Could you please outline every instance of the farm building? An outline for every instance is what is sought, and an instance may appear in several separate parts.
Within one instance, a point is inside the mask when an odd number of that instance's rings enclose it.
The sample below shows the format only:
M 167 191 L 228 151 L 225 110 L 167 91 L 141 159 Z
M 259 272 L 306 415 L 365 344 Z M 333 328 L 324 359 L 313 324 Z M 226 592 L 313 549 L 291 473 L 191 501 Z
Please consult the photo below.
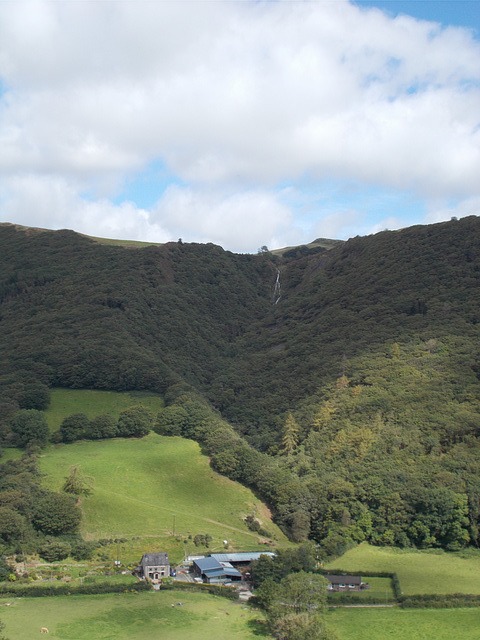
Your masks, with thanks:
M 205 558 L 200 558 L 193 561 L 193 573 L 204 581 L 213 584 L 221 584 L 227 582 L 240 582 L 242 579 L 242 574 L 229 563 L 225 562 L 221 563 L 212 556 Z
M 235 567 L 240 567 L 240 568 L 249 566 L 252 562 L 259 559 L 261 555 L 266 555 L 273 558 L 276 554 L 272 552 L 265 552 L 248 552 L 230 553 L 226 553 L 212 554 L 211 557 L 222 563 L 227 562 L 231 564 Z
M 364 588 L 361 576 L 341 575 L 325 575 L 330 584 L 329 583 L 328 589 L 331 591 L 357 591 Z
M 142 556 L 140 565 L 137 569 L 137 572 L 147 580 L 155 583 L 161 580 L 161 579 L 170 575 L 170 567 L 168 555 L 167 553 L 147 553 Z

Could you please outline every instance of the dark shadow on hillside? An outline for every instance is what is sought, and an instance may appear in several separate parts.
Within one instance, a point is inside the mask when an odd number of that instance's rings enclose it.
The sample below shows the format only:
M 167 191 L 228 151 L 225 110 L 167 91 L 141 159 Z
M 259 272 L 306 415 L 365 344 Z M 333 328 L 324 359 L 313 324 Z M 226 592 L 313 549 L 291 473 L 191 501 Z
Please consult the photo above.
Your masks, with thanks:
M 256 636 L 263 637 L 271 637 L 268 631 L 267 624 L 265 620 L 258 619 L 254 619 L 248 621 L 247 625 L 252 633 Z

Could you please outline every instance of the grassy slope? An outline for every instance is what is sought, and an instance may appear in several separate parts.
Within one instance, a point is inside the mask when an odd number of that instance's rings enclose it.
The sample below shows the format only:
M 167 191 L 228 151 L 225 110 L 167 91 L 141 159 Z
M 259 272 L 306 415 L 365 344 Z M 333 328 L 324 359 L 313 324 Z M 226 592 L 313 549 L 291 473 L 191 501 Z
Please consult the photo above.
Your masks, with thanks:
M 373 609 L 337 609 L 328 613 L 327 621 L 335 630 L 341 640 L 450 640 L 454 639 L 475 640 L 479 637 L 480 617 L 480 608 L 465 609 L 431 610 L 404 610 L 396 608 L 386 609 Z
M 214 545 L 226 538 L 235 546 L 246 548 L 258 547 L 258 536 L 249 531 L 241 519 L 256 506 L 263 520 L 269 518 L 265 507 L 261 506 L 251 491 L 213 472 L 206 457 L 200 454 L 199 444 L 179 438 L 168 438 L 152 433 L 144 439 L 120 439 L 92 442 L 83 441 L 68 445 L 49 446 L 40 461 L 41 471 L 46 474 L 45 484 L 54 489 L 60 489 L 71 465 L 79 465 L 85 474 L 95 479 L 94 494 L 83 499 L 82 507 L 84 511 L 83 532 L 90 538 L 101 538 L 141 536 L 155 536 L 171 533 L 173 526 L 173 513 L 176 517 L 175 530 L 177 535 L 192 535 L 209 532 L 214 538 Z M 269 520 L 265 525 L 279 540 L 284 537 Z
M 367 544 L 363 544 L 347 552 L 341 557 L 326 565 L 326 569 L 337 569 L 347 571 L 382 571 L 397 572 L 403 593 L 408 594 L 436 594 L 463 593 L 480 594 L 480 555 L 466 558 L 453 553 L 403 550 L 386 547 L 374 547 Z
M 49 427 L 52 432 L 58 429 L 63 419 L 68 416 L 75 413 L 85 413 L 89 419 L 101 414 L 108 413 L 118 418 L 120 412 L 132 406 L 140 404 L 149 408 L 155 413 L 164 407 L 163 399 L 157 395 L 138 392 L 130 392 L 121 393 L 109 391 L 54 389 L 51 393 L 51 401 L 46 415 Z
M 169 592 L 113 595 L 30 598 L 17 599 L 11 607 L 2 607 L 2 619 L 6 625 L 5 633 L 7 637 L 17 640 L 25 640 L 39 636 L 41 627 L 49 628 L 49 640 L 150 640 L 155 637 L 164 640 L 183 640 L 188 637 L 198 640 L 227 637 L 233 640 L 252 640 L 257 637 L 249 623 L 256 616 L 253 612 L 222 598 L 215 598 L 206 593 Z M 170 604 L 180 602 L 185 603 L 181 607 Z

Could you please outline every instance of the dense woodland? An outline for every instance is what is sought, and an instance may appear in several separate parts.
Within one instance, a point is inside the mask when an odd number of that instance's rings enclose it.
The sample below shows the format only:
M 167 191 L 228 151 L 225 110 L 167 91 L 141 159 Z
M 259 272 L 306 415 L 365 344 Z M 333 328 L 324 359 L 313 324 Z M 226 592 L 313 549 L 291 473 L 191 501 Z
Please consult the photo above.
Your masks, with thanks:
M 275 255 L 263 249 L 258 255 L 235 255 L 213 245 L 177 243 L 139 248 L 104 245 L 69 231 L 47 232 L 0 224 L 0 411 L 2 447 L 23 446 L 28 452 L 17 473 L 11 464 L 0 466 L 0 508 L 11 510 L 12 527 L 29 526 L 31 540 L 48 536 L 33 519 L 35 466 L 27 454 L 32 445 L 43 445 L 48 436 L 40 420 L 52 387 L 155 391 L 165 396 L 167 408 L 136 431 L 140 418 L 128 416 L 117 426 L 102 415 L 93 424 L 75 415 L 54 437 L 54 441 L 117 436 L 140 437 L 151 425 L 158 433 L 180 435 L 198 440 L 218 471 L 251 487 L 272 507 L 277 521 L 294 540 L 314 539 L 324 556 L 336 555 L 353 543 L 366 539 L 376 544 L 457 549 L 479 543 L 480 503 L 480 218 L 471 218 L 354 238 L 344 243 L 299 248 Z M 4 544 L 15 542 L 15 535 L 0 531 Z M 27 473 L 28 481 L 23 484 L 11 477 Z M 14 501 L 3 493 L 20 491 Z M 281 298 L 274 287 L 278 276 Z

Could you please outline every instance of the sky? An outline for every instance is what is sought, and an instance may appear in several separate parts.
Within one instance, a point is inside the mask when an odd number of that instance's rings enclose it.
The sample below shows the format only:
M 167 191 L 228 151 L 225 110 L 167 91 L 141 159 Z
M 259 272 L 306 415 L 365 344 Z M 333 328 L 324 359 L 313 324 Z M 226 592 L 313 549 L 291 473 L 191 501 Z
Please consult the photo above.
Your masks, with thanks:
M 155 242 L 212 242 L 237 253 L 251 253 L 265 245 L 271 249 L 307 243 L 321 237 L 342 239 L 480 213 L 480 0 L 351 0 L 146 0 L 56 0 L 44 1 L 0 0 L 0 221 L 51 229 L 68 229 L 94 236 Z

